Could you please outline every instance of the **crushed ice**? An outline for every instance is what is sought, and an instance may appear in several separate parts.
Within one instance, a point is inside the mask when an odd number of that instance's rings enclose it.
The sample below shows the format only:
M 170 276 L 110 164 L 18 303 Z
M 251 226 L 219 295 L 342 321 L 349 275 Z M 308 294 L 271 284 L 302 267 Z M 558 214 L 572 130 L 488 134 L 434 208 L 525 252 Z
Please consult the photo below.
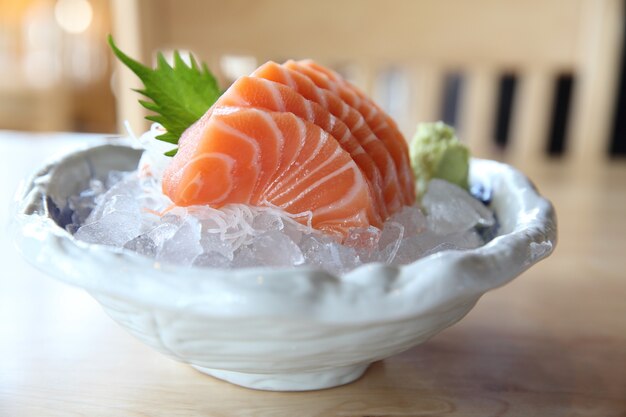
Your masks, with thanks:
M 81 241 L 124 248 L 159 261 L 186 266 L 233 268 L 260 266 L 317 266 L 334 273 L 342 273 L 368 262 L 380 262 L 395 265 L 408 263 L 441 250 L 475 248 L 485 243 L 480 232 L 494 227 L 495 220 L 492 212 L 463 189 L 442 180 L 432 180 L 422 202 L 422 208 L 407 206 L 386 221 L 382 230 L 374 228 L 353 230 L 342 244 L 296 221 L 293 216 L 271 207 L 252 207 L 241 204 L 233 204 L 217 209 L 203 206 L 177 207 L 161 191 L 161 185 L 153 172 L 148 172 L 145 167 L 155 167 L 154 161 L 156 153 L 147 153 L 148 163 L 134 172 L 111 172 L 106 179 L 92 179 L 87 189 L 67 200 L 72 213 L 72 223 L 65 228 Z
M 112 172 L 106 180 L 91 180 L 89 188 L 69 199 L 68 203 L 73 211 L 72 224 L 65 227 L 78 239 L 87 242 L 121 247 L 158 260 L 186 266 L 192 265 L 208 267 L 231 268 L 258 266 L 287 266 L 312 265 L 337 273 L 345 272 L 367 262 L 381 262 L 395 265 L 409 263 L 440 250 L 476 248 L 484 243 L 478 230 L 494 225 L 494 218 L 491 211 L 465 191 L 445 181 L 433 179 L 422 202 L 422 208 L 407 206 L 386 221 L 383 230 L 374 228 L 354 230 L 341 245 L 277 209 L 231 204 L 218 210 L 209 207 L 195 206 L 186 208 L 174 207 L 169 199 L 162 194 L 159 182 L 153 177 L 140 175 L 136 172 L 126 173 Z

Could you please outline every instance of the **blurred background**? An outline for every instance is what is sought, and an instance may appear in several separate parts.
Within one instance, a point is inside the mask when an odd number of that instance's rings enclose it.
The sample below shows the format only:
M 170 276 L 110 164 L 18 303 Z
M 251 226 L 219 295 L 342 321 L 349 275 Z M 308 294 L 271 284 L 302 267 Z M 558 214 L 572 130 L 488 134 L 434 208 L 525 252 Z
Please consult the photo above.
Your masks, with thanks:
M 0 129 L 35 131 L 65 131 L 116 132 L 115 98 L 112 89 L 112 61 L 105 43 L 105 35 L 111 31 L 110 4 L 108 0 L 60 0 L 0 0 Z
M 132 88 L 140 86 L 135 76 L 115 62 L 106 44 L 106 35 L 112 33 L 121 49 L 148 65 L 154 62 L 155 51 L 189 51 L 207 63 L 225 89 L 234 78 L 248 73 L 267 60 L 313 58 L 336 69 L 368 93 L 397 120 L 404 133 L 410 138 L 417 122 L 441 119 L 457 127 L 476 155 L 504 159 L 521 159 L 563 156 L 574 160 L 626 155 L 626 96 L 624 36 L 625 0 L 385 0 L 301 1 L 275 0 L 0 0 L 0 130 L 123 133 L 125 119 L 137 134 L 148 126 Z
M 624 417 L 625 290 L 626 216 L 626 0 L 0 0 L 0 217 L 5 223 L 14 217 L 11 201 L 19 182 L 61 149 L 72 150 L 100 136 L 82 133 L 126 134 L 124 120 L 137 135 L 149 126 L 133 88 L 141 86 L 135 76 L 116 62 L 105 41 L 110 32 L 121 49 L 146 64 L 153 64 L 156 52 L 188 51 L 208 64 L 223 87 L 267 60 L 311 58 L 336 69 L 368 93 L 394 117 L 408 139 L 419 121 L 443 120 L 454 125 L 475 156 L 504 160 L 520 167 L 555 205 L 559 223 L 559 241 L 554 256 L 483 300 L 461 324 L 398 359 L 376 365 L 372 374 L 349 391 L 320 391 L 311 404 L 356 415 L 354 404 L 372 405 L 370 414 L 424 414 L 436 408 L 460 415 L 588 415 Z M 197 380 L 121 333 L 86 292 L 45 278 L 16 256 L 12 232 L 0 235 L 0 410 L 0 415 L 22 416 L 63 415 L 148 415 L 166 415 L 171 407 L 206 411 L 218 407 L 286 411 L 285 406 L 303 407 L 291 394 L 282 402 L 274 395 L 260 397 Z M 222 408 L 212 414 L 229 414 Z

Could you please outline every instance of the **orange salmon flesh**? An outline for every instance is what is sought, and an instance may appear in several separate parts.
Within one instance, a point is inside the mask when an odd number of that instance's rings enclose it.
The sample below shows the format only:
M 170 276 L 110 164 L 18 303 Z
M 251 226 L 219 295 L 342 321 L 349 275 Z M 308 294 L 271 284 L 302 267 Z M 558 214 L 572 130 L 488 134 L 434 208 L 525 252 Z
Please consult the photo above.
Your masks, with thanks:
M 239 78 L 198 121 L 184 132 L 179 142 L 179 150 L 163 175 L 163 191 L 178 206 L 207 205 L 217 208 L 232 203 L 277 207 L 291 214 L 307 213 L 297 219 L 325 233 L 343 238 L 354 228 L 381 227 L 385 220 L 404 206 L 415 203 L 414 180 L 410 166 L 407 143 L 393 120 L 360 91 L 334 72 L 308 60 L 281 64 L 269 62 L 259 67 L 251 76 Z

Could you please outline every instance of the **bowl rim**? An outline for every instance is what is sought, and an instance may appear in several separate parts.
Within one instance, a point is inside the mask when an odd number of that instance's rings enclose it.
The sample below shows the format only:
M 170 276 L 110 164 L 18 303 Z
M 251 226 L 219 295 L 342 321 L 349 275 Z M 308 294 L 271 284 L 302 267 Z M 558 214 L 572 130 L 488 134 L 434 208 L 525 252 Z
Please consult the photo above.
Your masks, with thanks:
M 29 262 L 45 272 L 67 283 L 84 288 L 95 296 L 106 296 L 126 300 L 152 308 L 173 310 L 214 317 L 266 316 L 277 318 L 303 318 L 340 324 L 345 323 L 397 320 L 428 314 L 443 308 L 451 302 L 464 299 L 474 303 L 484 292 L 503 285 L 552 252 L 557 240 L 556 215 L 552 205 L 521 172 L 509 165 L 491 160 L 472 158 L 470 168 L 471 182 L 484 181 L 494 185 L 494 201 L 500 198 L 517 205 L 510 231 L 496 237 L 481 247 L 464 251 L 446 250 L 427 256 L 407 265 L 394 266 L 377 263 L 366 264 L 344 274 L 336 275 L 314 267 L 255 267 L 232 270 L 201 267 L 183 267 L 161 263 L 128 250 L 78 241 L 51 218 L 46 203 L 47 191 L 56 170 L 69 159 L 87 155 L 95 150 L 124 152 L 136 148 L 119 141 L 103 140 L 54 158 L 32 176 L 18 194 L 14 220 L 16 245 Z M 495 211 L 501 217 L 506 207 L 496 207 Z M 117 271 L 117 277 L 111 278 L 111 271 Z

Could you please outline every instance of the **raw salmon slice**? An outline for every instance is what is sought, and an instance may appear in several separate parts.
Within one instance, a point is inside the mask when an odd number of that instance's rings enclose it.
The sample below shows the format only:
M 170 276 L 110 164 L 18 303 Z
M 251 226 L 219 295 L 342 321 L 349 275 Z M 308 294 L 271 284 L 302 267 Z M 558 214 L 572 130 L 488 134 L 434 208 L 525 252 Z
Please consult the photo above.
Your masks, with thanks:
M 288 112 L 273 112 L 252 108 L 215 106 L 183 134 L 179 143 L 179 151 L 163 175 L 163 190 L 178 206 L 209 205 L 217 208 L 230 203 L 241 203 L 259 206 L 276 206 L 294 215 L 303 214 L 298 220 L 326 233 L 343 238 L 351 228 L 367 228 L 372 222 L 367 213 L 374 203 L 365 177 L 353 159 L 331 135 L 316 125 Z
M 394 161 L 403 192 L 404 204 L 410 205 L 414 203 L 415 199 L 414 181 L 408 154 L 408 144 L 398 129 L 394 121 L 369 98 L 357 88 L 346 81 L 338 74 L 310 60 L 303 61 L 287 61 L 284 66 L 307 76 L 319 87 L 333 92 L 340 96 L 344 101 L 359 112 L 373 132 L 384 142 Z
M 288 111 L 303 119 L 313 123 L 328 133 L 339 142 L 340 146 L 349 153 L 368 180 L 368 186 L 373 197 L 374 203 L 368 214 L 374 226 L 379 227 L 389 215 L 383 194 L 384 186 L 382 176 L 375 161 L 364 149 L 343 121 L 330 114 L 328 110 L 315 102 L 306 99 L 294 89 L 266 79 L 253 77 L 241 77 L 225 92 L 215 106 L 228 106 L 251 107 L 280 112 Z
M 373 133 L 360 113 L 350 106 L 336 94 L 326 89 L 321 88 L 314 84 L 307 76 L 272 62 L 268 62 L 257 69 L 251 76 L 274 81 L 290 87 L 307 99 L 319 104 L 347 125 L 361 146 L 376 164 L 383 178 L 382 190 L 385 202 L 386 214 L 382 211 L 383 219 L 396 212 L 403 206 L 405 198 L 400 187 L 400 182 L 395 164 L 385 144 Z

